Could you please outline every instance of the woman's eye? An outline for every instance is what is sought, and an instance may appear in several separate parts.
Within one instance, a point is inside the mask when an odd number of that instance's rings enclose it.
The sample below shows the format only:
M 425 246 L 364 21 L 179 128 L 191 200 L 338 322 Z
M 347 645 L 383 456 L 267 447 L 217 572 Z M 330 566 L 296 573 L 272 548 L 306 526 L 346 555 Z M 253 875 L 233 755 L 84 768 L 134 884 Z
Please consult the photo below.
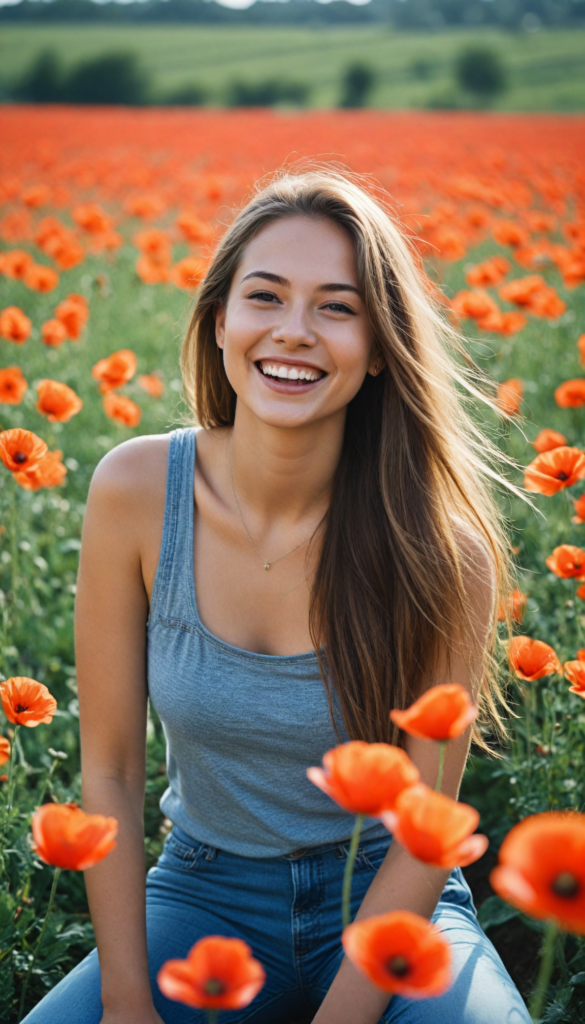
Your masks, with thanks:
M 332 303 L 328 303 L 324 308 L 330 309 L 335 312 L 348 314 L 355 315 L 355 311 L 348 306 L 343 303 L 334 302 Z
M 250 299 L 258 299 L 262 301 L 266 301 L 271 302 L 274 300 L 278 301 L 277 296 L 272 293 L 260 291 L 252 293 L 247 297 Z

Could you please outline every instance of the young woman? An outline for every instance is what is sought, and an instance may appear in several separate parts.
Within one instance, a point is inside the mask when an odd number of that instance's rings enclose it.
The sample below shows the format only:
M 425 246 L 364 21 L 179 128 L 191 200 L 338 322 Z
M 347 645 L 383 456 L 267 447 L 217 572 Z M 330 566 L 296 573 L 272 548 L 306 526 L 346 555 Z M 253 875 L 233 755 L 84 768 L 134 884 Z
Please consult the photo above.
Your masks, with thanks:
M 476 918 L 471 895 L 459 868 L 450 873 L 415 862 L 375 820 L 366 820 L 353 881 L 353 913 L 359 918 L 403 907 L 436 920 L 453 945 L 454 986 L 440 999 L 390 1002 L 342 957 L 339 893 L 354 819 L 308 781 L 305 771 L 337 743 L 353 739 L 400 742 L 389 721 L 390 708 L 405 707 L 431 685 L 452 679 L 468 687 L 484 711 L 497 716 L 491 656 L 497 597 L 507 585 L 507 543 L 485 480 L 481 438 L 464 412 L 454 381 L 476 390 L 451 350 L 459 341 L 433 301 L 414 253 L 386 210 L 353 181 L 334 172 L 280 176 L 256 195 L 224 235 L 201 287 L 182 354 L 185 392 L 200 426 L 125 442 L 103 459 L 92 482 L 83 536 L 76 618 L 85 810 L 117 816 L 120 836 L 115 852 L 85 875 L 98 947 L 30 1013 L 27 1024 L 200 1024 L 205 1015 L 162 997 L 155 978 L 164 960 L 184 957 L 195 941 L 211 933 L 245 938 L 267 972 L 266 986 L 246 1009 L 228 1014 L 232 1023 L 283 1024 L 301 1017 L 317 1024 L 520 1024 L 529 1020 L 524 1004 Z M 143 808 L 148 695 L 163 723 L 168 745 L 168 778 L 161 809 L 174 825 L 158 863 L 144 880 Z M 450 745 L 442 788 L 456 798 L 470 743 L 468 734 Z M 427 783 L 434 785 L 438 768 L 437 746 L 405 737 L 405 747 Z

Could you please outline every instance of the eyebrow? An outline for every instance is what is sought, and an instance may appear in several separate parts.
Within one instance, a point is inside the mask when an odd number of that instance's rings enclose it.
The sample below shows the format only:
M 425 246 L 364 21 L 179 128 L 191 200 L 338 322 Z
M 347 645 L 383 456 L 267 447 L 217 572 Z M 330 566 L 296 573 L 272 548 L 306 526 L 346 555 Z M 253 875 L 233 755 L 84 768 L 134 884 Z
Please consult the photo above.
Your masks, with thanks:
M 268 272 L 259 270 L 251 272 L 244 277 L 241 281 L 245 281 L 250 278 L 255 277 L 261 278 L 286 287 L 290 287 L 290 281 L 284 277 Z M 359 289 L 351 284 L 343 283 L 329 283 L 318 286 L 317 290 L 329 292 L 350 291 L 360 295 Z

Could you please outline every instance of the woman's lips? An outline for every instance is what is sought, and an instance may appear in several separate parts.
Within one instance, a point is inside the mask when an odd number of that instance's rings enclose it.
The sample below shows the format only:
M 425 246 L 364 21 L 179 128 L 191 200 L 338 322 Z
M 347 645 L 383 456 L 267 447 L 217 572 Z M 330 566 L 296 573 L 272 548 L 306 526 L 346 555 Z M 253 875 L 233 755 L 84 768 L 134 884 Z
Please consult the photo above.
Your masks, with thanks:
M 326 378 L 327 374 L 323 373 L 318 379 L 314 380 L 291 379 L 268 375 L 263 372 L 259 364 L 255 364 L 258 374 L 269 389 L 282 394 L 295 394 L 304 393 L 314 388 L 318 385 Z

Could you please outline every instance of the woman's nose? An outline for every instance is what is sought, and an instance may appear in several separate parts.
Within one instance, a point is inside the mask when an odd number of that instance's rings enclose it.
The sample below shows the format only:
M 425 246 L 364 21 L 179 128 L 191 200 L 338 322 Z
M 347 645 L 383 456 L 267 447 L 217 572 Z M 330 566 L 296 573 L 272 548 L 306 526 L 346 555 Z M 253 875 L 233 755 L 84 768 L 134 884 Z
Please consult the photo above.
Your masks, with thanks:
M 278 324 L 272 329 L 272 338 L 275 342 L 283 344 L 289 348 L 295 348 L 301 345 L 313 346 L 317 340 L 311 324 L 309 311 L 303 306 L 295 304 L 283 313 Z

